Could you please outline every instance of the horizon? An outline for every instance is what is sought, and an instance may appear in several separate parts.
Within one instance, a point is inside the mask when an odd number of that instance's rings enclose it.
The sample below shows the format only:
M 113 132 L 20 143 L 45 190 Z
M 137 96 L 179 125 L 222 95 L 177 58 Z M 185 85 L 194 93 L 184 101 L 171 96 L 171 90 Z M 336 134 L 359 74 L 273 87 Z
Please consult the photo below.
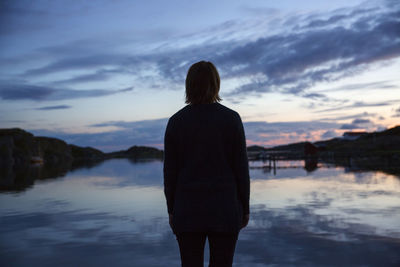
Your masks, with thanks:
M 257 145 L 271 147 L 306 141 L 314 142 L 342 136 L 346 131 L 382 131 L 400 124 L 400 79 L 398 75 L 400 64 L 400 3 L 392 0 L 370 1 L 351 0 L 328 3 L 313 0 L 300 3 L 292 0 L 269 2 L 258 0 L 251 3 L 241 0 L 235 1 L 203 2 L 156 1 L 149 3 L 105 0 L 94 3 L 83 2 L 5 1 L 0 4 L 0 128 L 20 128 L 39 136 L 59 138 L 70 144 L 93 147 L 104 152 L 124 150 L 134 145 L 163 148 L 163 135 L 168 118 L 184 106 L 184 78 L 190 65 L 200 60 L 211 60 L 220 72 L 222 104 L 240 113 L 245 127 L 247 146 Z
M 125 149 L 116 150 L 108 151 L 104 151 L 100 149 L 96 148 L 95 149 L 99 150 L 103 153 L 107 154 L 108 153 L 112 153 L 116 152 L 125 151 L 134 147 L 144 147 L 155 148 L 160 150 L 163 151 L 163 147 L 150 146 L 144 145 L 138 145 L 134 144 L 129 146 Z M 267 147 L 260 145 L 255 144 L 251 145 L 246 144 L 247 149 L 251 147 L 262 147 L 263 149 L 267 149 L 276 148 L 282 146 L 300 144 L 298 143 L 310 142 L 308 141 L 300 141 L 298 142 L 280 144 L 276 146 Z M 398 127 L 400 127 L 400 125 L 397 125 L 393 127 L 379 131 L 370 132 L 352 131 L 348 131 L 343 133 L 363 133 L 367 134 L 381 132 L 392 129 Z M 338 137 L 334 137 L 322 140 L 317 140 L 310 143 L 315 143 L 333 140 L 334 139 L 341 138 L 344 136 L 340 136 Z M 25 129 L 17 128 L 0 128 L 0 130 L 3 130 L 14 129 L 26 131 Z M 54 138 L 56 137 L 34 135 L 34 137 L 47 137 Z M 62 139 L 58 139 L 64 141 L 69 145 L 74 145 L 76 144 L 71 144 Z M 95 147 L 87 146 L 83 148 L 93 148 Z M 30 133 L 29 131 L 26 132 Z

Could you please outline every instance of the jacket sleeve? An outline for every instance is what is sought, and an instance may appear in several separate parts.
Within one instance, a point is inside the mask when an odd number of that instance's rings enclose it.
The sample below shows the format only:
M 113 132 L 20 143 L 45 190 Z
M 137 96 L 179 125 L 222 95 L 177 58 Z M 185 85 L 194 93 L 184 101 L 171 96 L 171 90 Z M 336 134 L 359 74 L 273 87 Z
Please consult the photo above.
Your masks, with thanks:
M 245 215 L 250 213 L 249 212 L 250 185 L 249 170 L 247 152 L 245 134 L 242 122 L 240 117 L 238 114 L 238 123 L 234 147 L 234 168 L 238 191 L 239 200 L 240 200 L 243 206 L 243 211 Z
M 166 198 L 168 213 L 172 215 L 173 211 L 177 179 L 177 151 L 176 136 L 173 135 L 172 129 L 172 125 L 171 120 L 169 120 L 167 126 L 165 133 L 164 140 L 164 164 L 163 168 L 164 180 L 164 193 Z

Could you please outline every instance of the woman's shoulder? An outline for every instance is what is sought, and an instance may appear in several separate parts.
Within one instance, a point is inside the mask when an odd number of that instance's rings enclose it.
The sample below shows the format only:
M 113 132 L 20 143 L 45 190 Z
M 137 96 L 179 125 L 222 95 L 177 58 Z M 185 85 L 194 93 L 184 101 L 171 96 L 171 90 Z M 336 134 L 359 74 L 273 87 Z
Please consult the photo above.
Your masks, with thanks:
M 225 112 L 225 113 L 237 118 L 238 117 L 240 117 L 239 113 L 234 110 L 223 105 L 219 103 L 217 103 L 217 104 L 221 110 Z
M 188 112 L 189 108 L 190 108 L 189 105 L 187 105 L 183 107 L 172 115 L 169 119 L 170 122 L 180 119 L 178 118 L 185 115 L 184 114 Z
M 241 119 L 239 113 L 232 109 L 225 106 L 217 102 L 212 104 L 206 104 L 197 106 L 189 105 L 191 104 L 185 106 L 179 110 L 169 118 L 169 123 L 172 124 L 178 123 L 178 122 L 183 120 L 190 119 L 197 114 L 201 113 L 211 115 L 211 113 L 213 117 L 219 117 L 222 119 L 230 121 L 241 122 Z

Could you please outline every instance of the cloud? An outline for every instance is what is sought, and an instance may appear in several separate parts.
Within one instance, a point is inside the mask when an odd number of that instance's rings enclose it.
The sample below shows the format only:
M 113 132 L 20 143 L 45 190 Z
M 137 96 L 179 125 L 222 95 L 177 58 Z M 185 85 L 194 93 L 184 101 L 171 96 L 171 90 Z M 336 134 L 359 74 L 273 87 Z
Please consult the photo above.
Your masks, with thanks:
M 395 113 L 391 116 L 395 118 L 400 117 L 400 107 L 396 109 L 395 108 Z
M 360 10 L 355 10 L 349 14 L 332 15 L 330 18 L 326 19 L 318 19 L 312 20 L 304 26 L 300 28 L 304 29 L 308 29 L 313 28 L 313 29 L 317 28 L 321 28 L 334 25 L 347 19 L 354 17 L 354 15 L 358 15 L 362 13 L 372 13 L 370 12 L 374 10 L 372 9 L 364 9 Z
M 35 109 L 38 110 L 52 110 L 65 109 L 69 109 L 72 107 L 68 105 L 58 105 L 56 106 L 48 106 L 37 108 Z
M 52 63 L 46 65 L 42 67 L 31 69 L 25 72 L 23 76 L 35 76 L 53 73 L 62 71 L 71 70 L 78 70 L 90 68 L 101 67 L 113 66 L 117 65 L 121 65 L 127 60 L 125 55 L 111 54 L 103 54 L 99 55 L 95 54 L 96 55 L 88 55 L 80 57 L 69 57 L 63 58 Z
M 81 146 L 91 146 L 106 151 L 113 151 L 127 149 L 134 145 L 144 145 L 162 148 L 163 144 L 164 133 L 168 120 L 166 117 L 161 119 L 136 121 L 110 121 L 89 125 L 89 127 L 97 128 L 99 129 L 112 126 L 116 127 L 116 130 L 112 131 L 97 133 L 71 133 L 43 130 L 32 130 L 31 132 L 38 135 L 54 137 L 62 139 L 69 143 Z
M 81 98 L 98 97 L 116 94 L 125 92 L 133 90 L 132 87 L 123 89 L 115 90 L 98 89 L 88 90 L 78 90 L 68 89 L 54 88 L 45 86 L 41 86 L 26 84 L 10 84 L 4 83 L 0 85 L 0 98 L 6 100 L 22 100 L 45 101 L 60 100 Z
M 97 133 L 85 133 L 73 134 L 62 132 L 43 130 L 31 130 L 35 134 L 59 138 L 65 140 L 66 142 L 82 146 L 91 146 L 106 151 L 112 151 L 126 149 L 134 145 L 147 145 L 162 148 L 163 146 L 164 133 L 168 118 L 163 118 L 159 119 L 135 121 L 109 121 L 93 124 L 88 126 L 100 130 L 102 128 L 115 127 L 112 131 Z M 264 121 L 252 121 L 248 122 L 243 122 L 246 135 L 247 145 L 258 144 L 266 146 L 272 146 L 307 140 L 314 141 L 320 140 L 323 133 L 329 130 L 334 131 L 341 126 L 333 122 L 310 121 L 296 122 L 273 122 L 269 123 Z
M 379 90 L 386 89 L 395 89 L 400 87 L 398 86 L 390 83 L 390 81 L 376 81 L 378 82 L 358 83 L 353 83 L 333 88 L 318 91 L 321 92 L 335 92 L 339 91 L 360 90 L 364 90 L 362 91 L 368 90 L 381 89 Z
M 317 99 L 326 98 L 326 95 L 319 93 L 310 93 L 302 95 L 307 98 L 313 99 Z
M 319 120 L 324 121 L 339 121 L 353 119 L 361 119 L 363 118 L 370 117 L 374 118 L 378 116 L 378 114 L 377 113 L 365 112 L 361 112 L 363 113 L 358 113 L 350 115 L 336 115 L 336 117 L 334 113 L 331 117 L 322 118 Z M 379 120 L 379 117 L 378 118 Z
M 356 118 L 349 124 L 343 124 L 340 129 L 363 129 L 373 127 L 381 127 L 381 125 L 377 125 L 372 121 L 369 119 Z
M 70 78 L 62 80 L 56 82 L 56 84 L 70 84 L 83 83 L 97 81 L 104 81 L 110 78 L 110 76 L 103 72 L 101 72 L 97 71 L 97 72 L 89 74 L 75 76 L 75 77 Z
M 163 119 L 148 120 L 134 121 L 130 122 L 124 121 L 111 121 L 89 125 L 91 127 L 102 127 L 115 126 L 119 128 L 127 129 L 138 128 L 143 128 L 150 129 L 154 127 L 165 127 L 168 119 L 166 118 L 161 118 Z
M 344 124 L 339 128 L 342 129 L 348 130 L 355 129 L 359 129 L 360 127 L 356 124 Z
M 44 25 L 36 22 L 32 24 L 32 20 L 26 20 L 27 17 L 33 18 L 34 16 L 41 17 L 48 15 L 47 11 L 29 8 L 25 1 L 9 1 L 0 1 L 0 36 L 6 37 L 17 34 L 24 33 L 41 29 L 49 25 Z M 22 20 L 17 18 L 25 18 Z
M 93 128 L 100 132 L 103 129 L 108 132 L 71 134 L 71 133 L 42 130 L 31 130 L 35 134 L 59 138 L 64 140 L 69 143 L 82 146 L 91 146 L 106 151 L 114 151 L 128 148 L 134 145 L 143 145 L 163 148 L 164 132 L 169 118 L 160 118 L 160 119 L 133 121 L 109 121 L 88 125 L 88 127 Z M 317 121 L 277 122 L 255 121 L 243 121 L 248 146 L 256 144 L 268 147 L 303 141 L 317 141 L 338 136 L 342 134 L 343 130 L 354 129 L 361 128 L 356 124 L 340 124 L 333 122 Z M 380 126 L 371 122 L 363 124 L 363 129 L 371 131 Z M 360 123 L 364 120 L 358 119 L 353 120 Z
M 261 38 L 256 41 L 245 44 L 228 51 L 216 57 L 217 64 L 223 66 L 223 69 L 235 75 L 248 75 L 261 72 L 265 77 L 265 81 L 255 84 L 251 82 L 245 86 L 237 88 L 233 93 L 237 94 L 255 92 L 266 92 L 274 87 L 281 92 L 299 95 L 319 82 L 324 81 L 334 81 L 354 74 L 365 69 L 369 65 L 379 62 L 400 57 L 400 42 L 398 38 L 400 31 L 400 23 L 396 18 L 399 12 L 386 12 L 373 16 L 362 16 L 348 27 L 333 25 L 329 28 L 315 29 Z M 355 28 L 355 23 L 364 22 L 373 26 L 360 29 Z M 238 71 L 233 71 L 237 65 L 244 66 Z
M 252 121 L 250 122 L 244 122 L 244 126 L 247 140 L 248 140 L 248 145 L 257 144 L 270 147 L 273 146 L 304 141 L 316 141 L 327 138 L 323 135 L 328 131 L 335 132 L 341 125 L 334 122 L 314 121 L 286 122 L 273 122 L 269 123 L 264 121 Z
M 94 73 L 61 80 L 60 83 L 76 83 L 100 80 L 109 78 L 107 74 L 100 70 L 113 67 L 117 72 L 131 71 L 138 78 L 146 76 L 150 70 L 153 80 L 174 83 L 181 83 L 190 64 L 203 58 L 215 62 L 220 71 L 223 79 L 231 78 L 249 80 L 244 84 L 239 84 L 225 97 L 239 102 L 249 95 L 272 92 L 294 95 L 310 99 L 328 101 L 322 93 L 311 93 L 307 91 L 320 82 L 329 82 L 356 75 L 377 63 L 387 62 L 400 57 L 400 23 L 398 19 L 400 6 L 394 2 L 385 2 L 385 6 L 369 8 L 361 6 L 352 9 L 338 10 L 329 14 L 315 14 L 317 18 L 301 16 L 294 21 L 285 17 L 280 17 L 282 31 L 271 34 L 263 28 L 252 30 L 259 31 L 257 38 L 240 39 L 240 37 L 230 38 L 199 39 L 195 34 L 189 37 L 188 45 L 181 44 L 184 38 L 166 42 L 158 48 L 139 54 L 102 53 L 97 51 L 92 53 L 77 53 L 71 56 L 71 51 L 66 51 L 66 57 L 61 53 L 50 63 L 27 70 L 23 75 L 37 76 L 70 70 L 91 69 Z M 241 29 L 239 23 L 231 23 L 227 26 L 233 33 L 235 28 Z M 210 29 L 208 35 L 218 35 L 218 27 Z M 348 85 L 358 90 L 363 84 L 356 85 Z M 394 88 L 393 84 L 382 84 L 388 88 Z M 366 85 L 371 87 L 380 85 L 376 84 Z M 48 49 L 54 52 L 54 47 Z M 254 79 L 255 75 L 260 78 Z
M 323 139 L 327 139 L 339 136 L 339 135 L 341 135 L 336 132 L 332 130 L 327 130 L 329 131 L 325 131 L 321 136 Z
M 356 101 L 351 104 L 340 106 L 335 107 L 326 109 L 319 110 L 319 112 L 328 112 L 342 110 L 357 108 L 372 107 L 388 106 L 394 103 L 400 102 L 400 98 L 399 100 L 393 100 L 381 102 L 368 103 L 363 101 Z
M 363 124 L 372 123 L 371 120 L 367 119 L 354 119 L 352 123 L 355 124 Z

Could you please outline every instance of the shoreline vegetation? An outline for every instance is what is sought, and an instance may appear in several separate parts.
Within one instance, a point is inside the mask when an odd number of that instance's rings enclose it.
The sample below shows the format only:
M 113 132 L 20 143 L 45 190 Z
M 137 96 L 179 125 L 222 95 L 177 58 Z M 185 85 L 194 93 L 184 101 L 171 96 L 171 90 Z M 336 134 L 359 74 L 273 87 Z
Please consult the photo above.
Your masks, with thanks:
M 48 179 L 63 176 L 69 171 L 80 168 L 91 168 L 106 160 L 116 158 L 126 158 L 132 161 L 147 160 L 163 160 L 163 150 L 152 147 L 140 146 L 133 146 L 126 150 L 106 153 L 91 147 L 82 147 L 67 143 L 61 139 L 35 136 L 27 131 L 17 128 L 11 129 L 0 129 L 0 191 L 18 191 L 23 190 L 33 185 L 35 179 Z M 308 172 L 316 169 L 319 162 L 337 165 L 356 171 L 368 170 L 381 171 L 400 176 L 400 125 L 380 132 L 366 133 L 354 139 L 338 138 L 311 143 L 307 142 L 302 142 L 268 148 L 260 146 L 248 146 L 248 152 L 249 160 L 258 160 L 269 161 L 269 167 L 274 160 L 304 160 L 305 168 Z

